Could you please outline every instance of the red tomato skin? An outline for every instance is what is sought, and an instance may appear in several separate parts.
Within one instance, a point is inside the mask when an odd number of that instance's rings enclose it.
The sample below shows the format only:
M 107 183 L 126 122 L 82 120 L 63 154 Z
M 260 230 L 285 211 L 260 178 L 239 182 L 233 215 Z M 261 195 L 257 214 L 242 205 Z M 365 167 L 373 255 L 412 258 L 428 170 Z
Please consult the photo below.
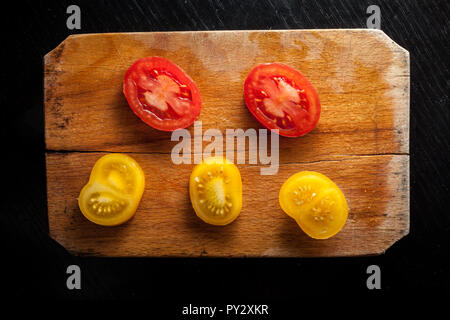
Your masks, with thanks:
M 305 135 L 315 127 L 320 117 L 321 107 L 319 97 L 315 89 L 305 76 L 295 69 L 284 64 L 275 62 L 276 63 L 265 63 L 257 65 L 251 70 L 244 83 L 244 99 L 247 107 L 253 116 L 265 127 L 274 132 L 274 130 L 278 130 L 278 134 L 285 137 L 297 137 Z M 276 71 L 270 75 L 273 76 L 280 76 L 295 81 L 296 85 L 304 91 L 310 106 L 314 112 L 312 121 L 305 128 L 285 129 L 279 127 L 271 121 L 267 121 L 267 118 L 259 108 L 256 108 L 252 93 L 251 82 L 254 81 L 258 74 L 265 72 L 268 67 Z
M 156 56 L 142 58 L 134 62 L 127 71 L 124 77 L 123 84 L 123 92 L 130 107 L 135 114 L 144 122 L 150 126 L 158 130 L 171 132 L 180 129 L 188 127 L 197 119 L 200 113 L 202 103 L 200 93 L 198 88 L 194 81 L 177 65 L 171 61 L 165 58 Z M 151 66 L 156 69 L 164 70 L 179 84 L 185 85 L 191 91 L 192 105 L 191 111 L 187 118 L 179 120 L 180 119 L 161 119 L 146 112 L 143 108 L 138 98 L 138 90 L 136 82 L 132 77 L 133 73 L 143 64 Z

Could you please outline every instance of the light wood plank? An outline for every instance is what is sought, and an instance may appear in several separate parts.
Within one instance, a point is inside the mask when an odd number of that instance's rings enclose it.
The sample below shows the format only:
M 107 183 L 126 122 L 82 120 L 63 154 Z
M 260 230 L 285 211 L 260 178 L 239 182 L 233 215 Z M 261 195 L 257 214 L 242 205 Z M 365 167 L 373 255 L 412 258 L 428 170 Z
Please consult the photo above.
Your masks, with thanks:
M 102 153 L 49 153 L 47 157 L 47 177 L 50 232 L 53 238 L 73 253 L 107 256 L 235 256 L 270 256 L 285 257 L 308 256 L 340 256 L 361 255 L 381 253 L 409 231 L 409 163 L 407 155 L 383 156 L 345 157 L 341 160 L 286 164 L 281 166 L 278 174 L 273 176 L 260 176 L 259 166 L 238 165 L 243 181 L 243 207 L 239 218 L 230 225 L 223 227 L 210 226 L 201 221 L 194 213 L 189 200 L 188 183 L 193 165 L 173 165 L 168 154 L 130 154 L 141 164 L 146 176 L 146 186 L 141 203 L 134 218 L 125 224 L 117 227 L 107 228 L 95 225 L 84 218 L 78 207 L 77 198 L 82 186 L 88 181 L 90 170 Z M 283 213 L 278 203 L 279 188 L 289 176 L 301 170 L 311 170 L 324 173 L 337 183 L 347 197 L 350 209 L 349 217 L 342 231 L 328 240 L 320 241 L 312 239 L 305 235 L 293 220 Z
M 409 55 L 378 30 L 286 30 L 277 31 L 189 32 L 82 35 L 72 36 L 45 57 L 45 89 L 46 145 L 49 150 L 144 152 L 169 152 L 177 142 L 170 142 L 170 133 L 153 130 L 132 113 L 122 93 L 122 81 L 127 68 L 138 58 L 154 55 L 167 57 L 184 69 L 195 81 L 200 89 L 203 105 L 199 119 L 205 129 L 216 128 L 225 133 L 225 128 L 262 128 L 247 110 L 243 100 L 243 83 L 250 70 L 258 63 L 278 61 L 298 69 L 308 78 L 318 91 L 323 109 L 319 123 L 313 131 L 301 139 L 281 138 L 281 149 L 290 151 L 286 158 L 296 157 L 308 161 L 322 159 L 329 154 L 356 154 L 409 153 Z

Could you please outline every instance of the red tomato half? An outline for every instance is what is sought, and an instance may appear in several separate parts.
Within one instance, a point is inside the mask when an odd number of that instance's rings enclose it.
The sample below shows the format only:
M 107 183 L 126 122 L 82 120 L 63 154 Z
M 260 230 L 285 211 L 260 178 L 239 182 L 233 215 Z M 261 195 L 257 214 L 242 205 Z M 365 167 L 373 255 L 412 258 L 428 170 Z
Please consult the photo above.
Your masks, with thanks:
M 317 92 L 307 79 L 298 71 L 288 66 L 278 63 L 261 64 L 252 69 L 245 82 L 244 87 L 245 102 L 249 110 L 258 121 L 267 128 L 272 130 L 278 129 L 280 135 L 288 137 L 296 137 L 304 135 L 313 129 L 319 120 L 321 108 Z
M 193 80 L 180 68 L 172 62 L 162 57 L 147 57 L 138 60 L 129 68 L 125 75 L 123 91 L 130 107 L 137 116 L 146 123 L 154 128 L 165 131 L 172 131 L 190 126 L 199 115 L 201 107 L 201 100 L 199 91 Z

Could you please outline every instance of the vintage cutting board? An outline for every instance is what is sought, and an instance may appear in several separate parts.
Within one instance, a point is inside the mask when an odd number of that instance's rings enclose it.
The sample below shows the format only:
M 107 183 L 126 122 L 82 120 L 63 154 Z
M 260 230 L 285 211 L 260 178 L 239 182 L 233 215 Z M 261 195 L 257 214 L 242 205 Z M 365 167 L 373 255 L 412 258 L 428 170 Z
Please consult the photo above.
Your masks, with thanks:
M 292 257 L 369 255 L 381 253 L 409 232 L 409 54 L 379 30 L 348 30 L 219 31 L 199 32 L 92 34 L 71 36 L 45 56 L 45 123 L 48 210 L 50 236 L 74 254 L 106 256 L 149 256 Z M 251 68 L 259 63 L 276 61 L 287 64 L 301 71 L 317 89 L 322 103 L 322 114 L 317 127 L 306 136 L 294 139 L 280 137 L 280 166 L 278 174 L 271 176 L 260 176 L 260 165 L 239 164 L 243 182 L 243 207 L 239 219 L 224 228 L 206 225 L 195 216 L 189 200 L 188 181 L 193 165 L 174 165 L 170 153 L 177 141 L 171 141 L 171 134 L 152 129 L 132 113 L 122 93 L 122 79 L 127 68 L 138 58 L 153 55 L 164 56 L 182 67 L 196 82 L 202 95 L 203 105 L 200 118 L 204 130 L 215 128 L 225 133 L 226 128 L 262 128 L 246 109 L 243 99 L 243 82 Z M 140 163 L 146 175 L 146 188 L 140 205 L 134 218 L 126 224 L 112 228 L 97 226 L 84 218 L 78 208 L 77 197 L 97 159 L 108 152 L 127 152 Z M 349 217 L 343 230 L 333 238 L 320 241 L 309 238 L 298 228 L 295 222 L 284 214 L 278 204 L 278 193 L 283 181 L 302 169 L 323 172 L 339 185 L 348 199 L 350 210 Z

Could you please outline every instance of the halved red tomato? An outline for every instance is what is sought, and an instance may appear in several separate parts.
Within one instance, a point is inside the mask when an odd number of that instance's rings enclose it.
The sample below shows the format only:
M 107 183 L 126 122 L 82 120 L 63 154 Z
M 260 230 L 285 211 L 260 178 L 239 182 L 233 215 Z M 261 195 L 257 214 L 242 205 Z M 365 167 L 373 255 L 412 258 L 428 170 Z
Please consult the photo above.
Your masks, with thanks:
M 321 109 L 319 98 L 315 89 L 307 79 L 298 71 L 286 65 L 278 63 L 264 63 L 256 66 L 249 74 L 244 84 L 244 94 L 246 104 L 249 110 L 258 121 L 267 128 L 272 130 L 278 129 L 280 135 L 288 137 L 296 137 L 304 135 L 313 129 L 319 120 Z
M 172 131 L 190 126 L 199 115 L 201 107 L 201 99 L 199 91 L 195 83 L 184 71 L 171 61 L 161 57 L 147 57 L 138 60 L 129 68 L 124 77 L 124 82 L 123 91 L 130 107 L 137 116 L 146 123 L 154 128 L 165 131 Z

